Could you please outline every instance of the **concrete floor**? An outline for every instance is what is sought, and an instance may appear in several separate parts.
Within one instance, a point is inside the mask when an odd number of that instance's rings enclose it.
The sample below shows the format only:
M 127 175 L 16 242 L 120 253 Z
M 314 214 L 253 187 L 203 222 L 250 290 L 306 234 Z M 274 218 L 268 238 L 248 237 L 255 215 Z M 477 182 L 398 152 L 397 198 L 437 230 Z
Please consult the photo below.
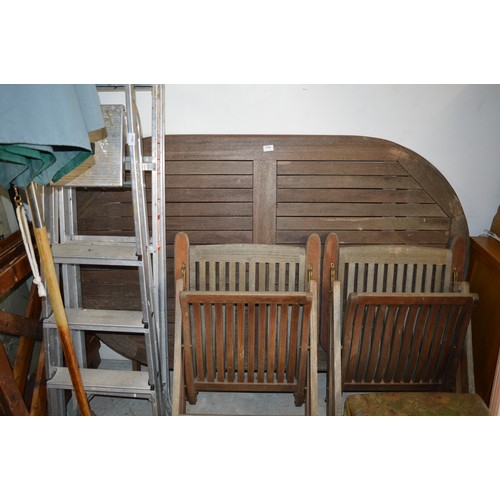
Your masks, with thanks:
M 199 393 L 197 405 L 187 405 L 187 413 L 191 415 L 201 414 L 206 415 L 220 414 L 237 415 L 300 416 L 305 414 L 305 406 L 298 407 L 294 405 L 293 394 L 252 393 Z M 147 400 L 98 396 L 94 396 L 90 401 L 91 410 L 97 416 L 146 416 L 151 415 L 151 405 Z M 318 376 L 318 415 L 326 415 L 326 374 L 321 372 Z M 117 361 L 105 361 L 101 364 L 101 368 L 116 368 L 120 367 Z

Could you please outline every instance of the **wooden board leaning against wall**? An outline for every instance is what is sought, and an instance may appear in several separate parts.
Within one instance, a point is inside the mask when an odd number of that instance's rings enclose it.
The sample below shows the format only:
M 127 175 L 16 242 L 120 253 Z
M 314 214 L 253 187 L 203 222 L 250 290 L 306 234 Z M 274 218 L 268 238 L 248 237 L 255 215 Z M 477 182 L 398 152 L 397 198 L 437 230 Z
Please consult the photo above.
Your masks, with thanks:
M 461 204 L 452 187 L 438 169 L 418 154 L 400 145 L 381 139 L 351 136 L 243 136 L 177 135 L 166 137 L 166 188 L 167 266 L 169 338 L 172 342 L 173 322 L 173 240 L 178 231 L 186 231 L 192 244 L 241 243 L 304 244 L 310 232 L 318 232 L 323 242 L 329 232 L 336 231 L 343 244 L 411 244 L 431 246 L 448 246 L 453 236 L 460 235 L 468 242 L 468 228 Z M 80 234 L 133 235 L 132 205 L 125 190 L 83 189 L 78 192 L 78 224 Z M 140 309 L 140 298 L 132 292 L 139 287 L 130 286 L 137 278 L 133 270 L 106 271 L 90 267 L 81 272 L 85 308 L 105 298 L 108 308 Z M 99 338 L 127 358 L 145 362 L 144 348 L 134 336 L 102 334 Z M 469 251 L 467 243 L 462 273 L 466 273 Z M 325 367 L 320 349 L 320 370 Z M 169 351 L 172 359 L 173 348 L 171 343 Z

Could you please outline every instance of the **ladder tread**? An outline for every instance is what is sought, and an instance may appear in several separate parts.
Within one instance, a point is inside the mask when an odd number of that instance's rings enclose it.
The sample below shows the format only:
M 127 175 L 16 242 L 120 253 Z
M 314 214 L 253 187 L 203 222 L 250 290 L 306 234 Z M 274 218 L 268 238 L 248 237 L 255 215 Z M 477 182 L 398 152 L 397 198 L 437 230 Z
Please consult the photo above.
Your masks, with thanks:
M 117 310 L 93 309 L 76 309 L 66 308 L 66 315 L 70 329 L 81 330 L 108 331 L 128 333 L 143 333 L 147 330 L 143 322 L 143 315 L 142 311 Z M 55 328 L 57 323 L 53 314 L 44 321 L 44 325 Z
M 136 245 L 134 242 L 106 241 L 70 241 L 65 243 L 53 244 L 52 251 L 54 262 L 60 264 L 81 264 L 112 265 L 138 266 L 140 263 L 136 253 Z
M 136 371 L 82 368 L 80 370 L 83 386 L 87 392 L 96 394 L 100 393 L 105 394 L 141 394 L 148 395 L 154 393 L 149 384 L 149 376 L 147 371 Z M 50 380 L 47 380 L 47 387 L 53 389 L 73 389 L 72 383 L 68 367 L 57 367 L 55 374 Z

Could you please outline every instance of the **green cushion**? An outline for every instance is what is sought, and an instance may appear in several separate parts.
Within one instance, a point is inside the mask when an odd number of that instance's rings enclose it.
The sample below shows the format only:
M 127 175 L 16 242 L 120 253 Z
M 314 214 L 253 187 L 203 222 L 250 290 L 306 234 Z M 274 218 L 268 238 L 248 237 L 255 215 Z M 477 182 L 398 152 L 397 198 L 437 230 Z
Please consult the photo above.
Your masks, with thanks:
M 352 395 L 346 398 L 344 414 L 348 416 L 485 416 L 489 415 L 489 409 L 478 394 L 430 392 L 428 393 L 410 392 L 375 393 Z

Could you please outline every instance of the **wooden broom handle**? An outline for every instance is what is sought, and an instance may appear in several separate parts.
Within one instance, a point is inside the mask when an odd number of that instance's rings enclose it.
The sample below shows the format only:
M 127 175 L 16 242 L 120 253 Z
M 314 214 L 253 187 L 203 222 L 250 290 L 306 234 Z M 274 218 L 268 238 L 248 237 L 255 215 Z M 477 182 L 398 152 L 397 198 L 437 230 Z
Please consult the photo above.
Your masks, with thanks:
M 47 291 L 50 298 L 65 357 L 74 389 L 81 415 L 86 416 L 91 416 L 90 408 L 83 385 L 71 337 L 70 331 L 66 314 L 61 295 L 47 233 L 46 228 L 42 227 L 34 227 L 34 233 L 40 258 L 40 263 L 44 273 L 47 285 Z

